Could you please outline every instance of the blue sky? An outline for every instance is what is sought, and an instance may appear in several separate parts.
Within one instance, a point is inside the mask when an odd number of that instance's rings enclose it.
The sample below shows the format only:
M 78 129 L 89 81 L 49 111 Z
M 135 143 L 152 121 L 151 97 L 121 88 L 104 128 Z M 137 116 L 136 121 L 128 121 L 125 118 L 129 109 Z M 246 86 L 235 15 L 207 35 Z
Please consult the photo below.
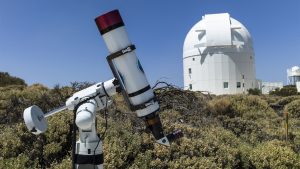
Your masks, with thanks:
M 187 0 L 147 0 L 63 0 L 0 0 L 0 70 L 22 78 L 29 84 L 40 83 L 52 88 L 55 84 L 66 85 L 73 81 L 90 81 L 95 82 L 108 80 L 113 77 L 105 58 L 108 52 L 94 22 L 94 18 L 110 10 L 119 9 L 124 21 L 131 40 L 137 47 L 137 52 L 151 85 L 159 78 L 179 86 L 183 87 L 182 58 L 182 50 L 184 39 L 190 28 L 206 14 L 227 12 L 246 26 L 253 38 L 256 61 L 256 72 L 257 78 L 267 81 L 281 81 L 286 82 L 286 69 L 295 65 L 300 65 L 300 0 L 294 0 Z

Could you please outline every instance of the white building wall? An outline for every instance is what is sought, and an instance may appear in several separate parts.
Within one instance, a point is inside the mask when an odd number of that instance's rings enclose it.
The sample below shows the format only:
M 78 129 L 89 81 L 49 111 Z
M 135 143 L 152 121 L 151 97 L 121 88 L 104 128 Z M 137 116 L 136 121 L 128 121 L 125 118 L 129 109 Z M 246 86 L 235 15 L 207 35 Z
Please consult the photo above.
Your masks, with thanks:
M 262 89 L 262 94 L 268 94 L 272 91 L 273 91 L 277 88 L 281 89 L 282 87 L 283 89 L 283 83 L 281 82 L 262 82 L 262 87 L 261 91 Z
M 260 89 L 258 90 L 262 90 L 262 80 L 258 79 L 256 79 L 256 83 L 255 88 Z
M 252 46 L 252 41 L 249 33 L 244 26 L 234 19 L 230 18 L 232 25 L 238 28 L 231 31 L 232 46 L 206 46 L 205 19 L 202 20 L 195 25 L 190 31 L 186 37 L 184 45 L 183 58 L 183 63 L 184 83 L 185 89 L 189 89 L 191 83 L 193 91 L 208 91 L 214 94 L 233 94 L 247 92 L 248 89 L 256 87 L 254 54 Z M 228 88 L 224 88 L 224 82 L 228 82 Z M 237 88 L 237 82 L 240 82 L 240 88 Z M 234 43 L 240 43 L 244 45 L 237 45 Z M 191 69 L 192 73 L 189 73 L 189 69 Z M 229 15 L 227 14 L 219 14 L 222 15 Z M 222 41 L 222 37 L 219 37 Z M 218 42 L 218 39 L 214 40 Z
M 300 81 L 298 82 L 296 82 L 297 91 L 300 92 Z

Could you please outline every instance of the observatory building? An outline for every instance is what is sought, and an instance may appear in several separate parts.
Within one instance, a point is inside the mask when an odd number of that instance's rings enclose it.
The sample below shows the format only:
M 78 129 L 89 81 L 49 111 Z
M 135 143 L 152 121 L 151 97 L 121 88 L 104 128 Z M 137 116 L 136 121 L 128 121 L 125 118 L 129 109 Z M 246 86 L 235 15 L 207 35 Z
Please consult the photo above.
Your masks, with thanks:
M 255 72 L 255 59 L 251 36 L 246 28 L 238 21 L 230 17 L 229 13 L 222 13 L 220 14 L 211 14 L 203 16 L 201 20 L 192 27 L 186 36 L 183 48 L 183 62 L 184 84 L 184 88 L 194 91 L 206 91 L 216 95 L 225 94 L 229 94 L 246 93 L 248 89 L 257 87 Z
M 300 92 L 300 68 L 297 66 L 293 66 L 292 68 L 288 69 L 287 70 L 287 79 L 288 85 L 296 85 L 297 91 Z
M 287 69 L 287 77 L 288 85 L 296 85 L 297 82 L 300 82 L 300 68 L 297 66 L 295 66 L 289 69 Z

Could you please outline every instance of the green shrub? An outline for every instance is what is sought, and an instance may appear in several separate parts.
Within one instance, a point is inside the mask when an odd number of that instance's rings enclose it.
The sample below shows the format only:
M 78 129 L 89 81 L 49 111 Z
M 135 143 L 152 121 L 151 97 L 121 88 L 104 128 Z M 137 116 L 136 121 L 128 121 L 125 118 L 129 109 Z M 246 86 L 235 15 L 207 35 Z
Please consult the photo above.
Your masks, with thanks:
M 296 153 L 300 154 L 300 136 L 299 125 L 296 129 L 296 131 L 292 132 L 291 132 L 294 137 L 293 138 L 291 141 L 292 145 L 293 145 L 293 149 Z
M 132 127 L 130 122 L 127 120 L 122 122 L 122 124 L 114 122 L 110 119 L 109 122 L 108 130 L 105 137 L 103 145 L 105 151 L 104 153 L 104 157 L 105 161 L 104 166 L 106 168 L 128 168 L 131 164 L 138 153 L 142 147 L 141 146 L 142 139 L 139 134 L 135 133 L 135 134 L 131 132 Z M 103 125 L 99 125 L 99 130 L 97 131 L 104 131 L 103 127 L 105 126 Z
M 260 95 L 260 97 L 263 101 L 264 100 L 269 104 L 276 104 L 276 102 L 277 102 L 281 99 L 283 98 L 281 96 L 271 95 Z
M 0 157 L 0 168 L 3 169 L 17 169 L 32 168 L 33 164 L 37 164 L 38 162 L 35 160 L 31 159 L 26 155 L 22 153 L 17 156 L 13 158 L 4 159 Z
M 22 122 L 23 113 L 24 109 L 32 105 L 37 105 L 45 112 L 46 112 L 64 104 L 66 100 L 72 93 L 72 89 L 68 87 L 56 88 L 51 90 L 44 86 L 39 84 L 35 84 L 25 88 L 18 88 L 16 89 L 4 90 L 9 87 L 5 87 L 1 88 L 5 91 L 0 93 L 0 124 L 10 124 L 15 123 Z
M 246 120 L 239 117 L 233 118 L 219 117 L 220 120 L 224 128 L 231 131 L 238 137 L 244 140 L 249 143 L 254 144 L 256 144 L 264 140 L 266 140 L 270 139 L 270 136 L 264 131 L 264 127 L 266 126 L 261 126 L 257 123 L 251 120 Z
M 0 72 L 0 87 L 2 87 L 12 85 L 25 85 L 26 87 L 26 84 L 24 80 L 17 77 L 10 76 L 9 73 L 5 72 Z
M 184 168 L 189 169 L 196 169 L 194 168 L 200 169 L 217 168 L 219 168 L 215 162 L 215 159 L 210 157 L 192 157 L 182 156 L 181 158 L 177 159 L 176 159 L 170 163 L 170 168 L 176 169 L 180 169 Z
M 22 167 L 25 168 L 34 168 L 38 165 L 39 155 L 39 151 L 36 137 L 32 135 L 34 134 L 29 133 L 27 129 L 24 124 L 17 124 L 10 127 L 8 127 L 4 128 L 3 133 L 0 134 L 0 159 L 3 159 L 2 164 L 9 165 L 15 165 L 18 166 L 22 164 L 26 164 L 26 167 Z M 14 159 L 16 159 L 16 163 L 14 164 Z M 27 158 L 31 160 L 26 161 Z M 22 168 L 21 165 L 20 168 Z M 24 154 L 22 155 L 19 154 Z M 1 160 L 0 163 L 1 165 Z
M 13 128 L 6 127 L 0 134 L 0 146 L 1 150 L 0 153 L 0 157 L 6 158 L 15 157 L 22 152 L 23 147 L 22 141 L 16 132 L 17 131 Z
M 198 92 L 184 91 L 176 89 L 156 90 L 162 109 L 160 116 L 166 133 L 170 133 L 176 129 L 182 129 L 184 137 L 172 143 L 169 148 L 155 143 L 153 136 L 145 128 L 144 122 L 136 116 L 135 112 L 130 112 L 121 95 L 114 96 L 116 107 L 109 107 L 108 127 L 103 141 L 104 153 L 104 168 L 111 168 L 191 168 L 295 168 L 299 167 L 300 139 L 300 122 L 298 114 L 299 100 L 298 96 L 287 97 L 262 95 L 258 96 L 250 95 L 237 95 L 208 97 Z M 45 111 L 49 110 L 62 104 L 75 91 L 80 89 L 87 84 L 74 83 L 72 87 L 61 87 L 57 85 L 53 89 L 37 84 L 28 87 L 19 85 L 0 87 L 0 135 L 0 168 L 41 168 L 42 159 L 47 168 L 71 168 L 71 146 L 72 112 L 65 111 L 48 118 L 48 129 L 46 133 L 36 136 L 29 132 L 23 122 L 22 113 L 25 108 L 34 104 L 39 105 Z M 277 141 L 284 138 L 283 117 L 277 115 L 268 103 L 276 103 L 287 106 L 285 107 L 290 113 L 289 142 Z M 105 130 L 105 121 L 103 117 L 103 111 L 97 113 L 97 131 L 102 135 Z
M 289 113 L 290 117 L 299 118 L 300 118 L 300 99 L 298 100 L 293 101 L 286 105 L 285 110 L 286 111 Z
M 230 117 L 234 117 L 235 115 L 232 109 L 232 107 L 230 99 L 227 97 L 222 97 L 214 99 L 210 101 L 209 100 L 208 107 L 209 111 L 215 116 L 221 115 L 225 115 Z
M 284 96 L 289 96 L 296 95 L 298 94 L 296 86 L 292 85 L 287 85 L 289 86 L 284 86 L 284 87 L 280 89 L 278 88 L 273 91 L 272 90 L 269 94 L 271 95 Z
M 252 89 L 248 89 L 248 94 L 251 95 L 261 95 L 262 93 L 262 91 L 260 89 L 256 88 Z
M 277 105 L 284 106 L 292 102 L 292 101 L 299 100 L 300 100 L 300 95 L 295 95 L 297 96 L 290 96 L 284 97 L 280 99 L 276 102 Z
M 254 96 L 236 95 L 231 97 L 231 103 L 233 112 L 235 112 L 236 116 L 242 117 L 242 118 L 250 120 L 263 119 L 269 118 L 273 118 L 277 117 L 277 114 L 271 109 L 266 101 L 261 99 L 259 96 Z
M 287 145 L 283 142 L 278 141 L 276 140 L 272 140 L 274 141 L 265 142 L 259 145 L 252 150 L 249 157 L 250 157 L 251 162 L 254 166 L 256 168 L 300 168 L 300 160 L 299 155 L 298 155 Z
M 221 115 L 225 115 L 229 117 L 240 117 L 244 119 L 253 120 L 267 118 L 272 118 L 277 117 L 276 113 L 271 109 L 266 101 L 261 99 L 259 96 L 247 95 L 234 95 L 230 96 L 225 96 L 214 99 L 210 101 L 209 100 L 208 107 L 209 111 L 213 113 L 216 116 Z
M 72 160 L 71 157 L 67 156 L 68 157 L 65 157 L 62 161 L 58 163 L 58 162 L 53 163 L 51 167 L 51 168 L 56 169 L 64 169 L 71 168 L 72 164 Z
M 186 168 L 191 167 L 191 163 L 198 159 L 203 159 L 198 162 L 205 161 L 206 163 L 202 164 L 198 163 L 194 164 L 194 167 L 210 168 L 212 166 L 216 166 L 219 168 L 233 168 L 237 167 L 240 163 L 240 153 L 237 147 L 240 143 L 239 139 L 231 132 L 222 128 L 218 127 L 212 127 L 199 129 L 182 125 L 177 127 L 182 129 L 186 136 L 180 140 L 177 144 L 173 143 L 173 145 L 169 148 L 162 147 L 158 145 L 155 145 L 153 159 L 157 159 L 158 157 L 162 161 L 169 161 L 169 166 L 179 167 L 178 165 L 180 161 L 184 161 L 182 162 L 180 168 Z M 163 151 L 162 155 L 158 155 Z

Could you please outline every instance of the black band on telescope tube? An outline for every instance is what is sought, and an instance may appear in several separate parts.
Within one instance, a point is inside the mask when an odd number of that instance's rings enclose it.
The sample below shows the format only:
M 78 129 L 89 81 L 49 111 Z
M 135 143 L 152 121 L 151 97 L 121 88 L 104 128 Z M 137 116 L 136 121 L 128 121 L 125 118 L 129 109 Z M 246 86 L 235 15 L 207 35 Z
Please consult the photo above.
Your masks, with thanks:
M 101 30 L 99 30 L 101 35 L 102 35 L 113 30 L 118 28 L 124 26 L 124 24 L 125 23 L 121 22 L 110 26 L 105 29 Z
M 141 94 L 149 90 L 150 89 L 151 89 L 150 85 L 147 86 L 135 92 L 131 93 L 128 94 L 129 97 L 133 97 Z
M 91 155 L 87 155 L 75 154 L 75 164 L 89 164 L 98 165 L 103 164 L 104 160 L 103 154 Z
M 111 60 L 123 55 L 127 53 L 131 52 L 136 49 L 135 45 L 131 45 L 127 47 L 118 51 L 107 56 L 108 57 L 106 58 Z
M 154 97 L 145 102 L 141 104 L 135 105 L 130 104 L 130 109 L 133 111 L 140 110 L 148 107 L 147 103 L 148 105 L 148 103 L 154 101 L 152 102 L 156 102 L 158 100 L 156 99 L 158 98 Z

